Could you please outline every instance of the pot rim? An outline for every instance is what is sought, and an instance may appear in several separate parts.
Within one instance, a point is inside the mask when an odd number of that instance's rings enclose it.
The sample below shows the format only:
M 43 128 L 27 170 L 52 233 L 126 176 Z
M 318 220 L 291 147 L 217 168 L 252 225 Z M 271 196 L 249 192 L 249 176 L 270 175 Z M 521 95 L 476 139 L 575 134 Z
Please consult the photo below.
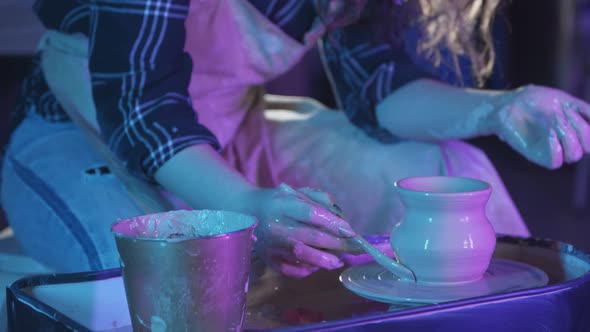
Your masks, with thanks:
M 475 178 L 452 176 L 415 176 L 401 179 L 394 182 L 394 186 L 400 194 L 407 194 L 434 197 L 458 197 L 484 195 L 489 194 L 492 188 L 490 184 L 484 181 Z M 443 189 L 446 188 L 453 188 L 454 185 L 458 189 Z M 431 189 L 437 186 L 442 189 Z M 460 186 L 466 189 L 459 189 Z

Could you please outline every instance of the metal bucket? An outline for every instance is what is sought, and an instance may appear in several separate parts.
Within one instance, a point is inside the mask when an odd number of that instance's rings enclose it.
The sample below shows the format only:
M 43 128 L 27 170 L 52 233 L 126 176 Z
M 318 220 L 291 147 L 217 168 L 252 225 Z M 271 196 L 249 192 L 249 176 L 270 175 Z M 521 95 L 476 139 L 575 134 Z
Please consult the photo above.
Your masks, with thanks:
M 199 211 L 177 211 L 141 216 L 116 222 L 112 227 L 119 253 L 128 305 L 134 331 L 241 331 L 244 319 L 253 233 L 257 220 L 253 217 L 232 212 L 203 210 Z

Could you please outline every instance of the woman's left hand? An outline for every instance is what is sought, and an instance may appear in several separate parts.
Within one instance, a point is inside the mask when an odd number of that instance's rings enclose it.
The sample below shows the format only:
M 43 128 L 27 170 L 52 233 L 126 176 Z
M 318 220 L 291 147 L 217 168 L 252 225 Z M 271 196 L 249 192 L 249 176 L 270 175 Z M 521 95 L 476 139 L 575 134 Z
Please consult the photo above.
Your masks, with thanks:
M 590 108 L 589 104 L 562 91 L 546 87 L 528 85 L 499 97 L 500 103 L 498 110 L 494 115 L 491 124 L 493 132 L 504 141 L 531 161 L 550 169 L 559 168 L 564 162 L 571 163 L 578 161 L 585 153 L 590 153 Z

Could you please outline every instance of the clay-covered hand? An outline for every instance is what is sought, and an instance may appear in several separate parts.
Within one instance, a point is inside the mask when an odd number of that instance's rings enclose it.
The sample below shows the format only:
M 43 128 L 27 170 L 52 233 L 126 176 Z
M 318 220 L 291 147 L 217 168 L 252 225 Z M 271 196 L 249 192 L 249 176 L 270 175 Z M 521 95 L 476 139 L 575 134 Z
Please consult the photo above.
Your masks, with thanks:
M 354 252 L 359 250 L 339 233 L 339 228 L 343 228 L 354 233 L 348 223 L 336 215 L 339 209 L 334 205 L 332 198 L 329 194 L 311 189 L 304 189 L 296 190 L 286 185 L 282 184 L 276 188 L 258 190 L 251 198 L 255 208 L 254 212 L 259 219 L 259 224 L 255 232 L 257 239 L 255 243 L 256 254 L 263 259 L 273 268 L 288 276 L 301 278 L 307 276 L 321 268 L 330 270 L 344 266 L 343 262 L 329 250 Z
M 542 166 L 552 169 L 560 167 L 564 162 L 571 163 L 578 161 L 585 152 L 590 154 L 590 105 L 562 91 L 546 87 L 529 85 L 510 92 L 498 97 L 499 105 L 490 122 L 491 131 L 528 159 Z

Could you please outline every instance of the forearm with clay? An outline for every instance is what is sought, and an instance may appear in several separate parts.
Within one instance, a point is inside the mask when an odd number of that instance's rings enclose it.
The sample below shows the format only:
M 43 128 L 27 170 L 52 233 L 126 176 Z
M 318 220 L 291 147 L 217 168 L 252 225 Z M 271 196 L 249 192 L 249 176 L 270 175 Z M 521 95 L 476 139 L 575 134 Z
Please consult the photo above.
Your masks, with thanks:
M 156 171 L 155 176 L 156 181 L 186 202 L 191 207 L 197 209 L 204 209 L 227 210 L 247 213 L 251 213 L 252 204 L 245 202 L 258 188 L 251 184 L 236 171 L 227 165 L 226 161 L 208 144 L 195 144 L 179 152 Z
M 378 104 L 376 111 L 379 124 L 398 137 L 404 139 L 424 141 L 439 141 L 453 139 L 466 139 L 478 136 L 493 134 L 492 122 L 494 114 L 497 110 L 498 100 L 505 96 L 508 92 L 458 88 L 439 82 L 427 79 L 419 79 L 405 85 L 391 94 Z
M 586 102 L 557 89 L 531 85 L 508 91 L 481 90 L 458 88 L 430 80 L 420 79 L 407 84 L 386 97 L 376 108 L 377 118 L 381 125 L 400 138 L 412 140 L 431 141 L 438 141 L 454 139 L 464 139 L 487 135 L 495 135 L 532 162 L 551 169 L 560 167 L 564 162 L 571 163 L 578 161 L 585 152 L 590 154 L 590 105 Z

